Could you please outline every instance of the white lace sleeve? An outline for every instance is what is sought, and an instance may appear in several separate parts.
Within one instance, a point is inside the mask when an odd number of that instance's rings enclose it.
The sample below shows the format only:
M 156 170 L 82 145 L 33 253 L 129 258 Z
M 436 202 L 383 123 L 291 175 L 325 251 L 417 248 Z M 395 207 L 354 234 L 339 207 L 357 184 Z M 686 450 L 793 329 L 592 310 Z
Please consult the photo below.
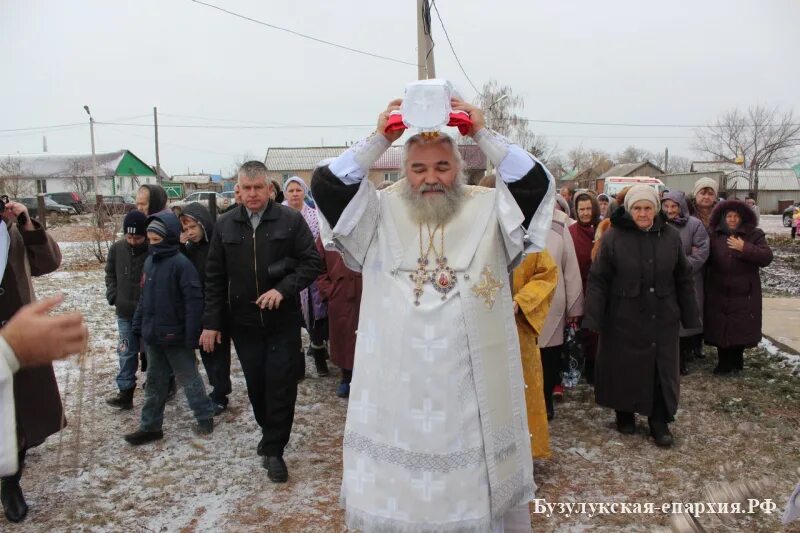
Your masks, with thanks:
M 383 135 L 373 134 L 354 145 L 340 155 L 329 164 L 329 170 L 345 184 L 350 185 L 360 182 L 368 173 L 370 168 L 391 145 Z

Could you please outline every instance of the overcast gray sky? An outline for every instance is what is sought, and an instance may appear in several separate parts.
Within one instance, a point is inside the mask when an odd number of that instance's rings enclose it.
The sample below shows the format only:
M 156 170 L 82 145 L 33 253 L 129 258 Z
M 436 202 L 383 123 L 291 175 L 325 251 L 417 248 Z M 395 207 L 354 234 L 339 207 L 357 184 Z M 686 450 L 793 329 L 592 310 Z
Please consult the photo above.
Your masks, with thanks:
M 139 0 L 126 2 L 102 0 L 0 0 L 0 130 L 85 122 L 83 105 L 88 103 L 96 120 L 152 124 L 152 106 L 159 108 L 162 167 L 169 173 L 228 171 L 245 152 L 263 160 L 267 147 L 336 145 L 365 136 L 372 127 L 249 129 L 179 128 L 169 125 L 276 125 L 371 124 L 390 98 L 401 96 L 405 83 L 416 78 L 416 67 L 355 54 L 242 20 L 187 0 Z M 658 2 L 635 0 L 575 0 L 558 2 L 537 0 L 438 0 L 437 5 L 465 70 L 478 86 L 492 78 L 525 97 L 525 116 L 535 119 L 576 121 L 687 124 L 705 124 L 730 107 L 756 104 L 781 105 L 800 112 L 800 3 L 796 0 L 674 0 Z M 207 0 L 229 10 L 324 39 L 410 62 L 416 62 L 415 1 L 319 0 Z M 548 136 L 564 151 L 578 144 L 615 152 L 630 144 L 689 156 L 690 129 L 533 124 L 535 132 Z M 50 152 L 73 153 L 90 151 L 88 125 L 44 131 L 0 132 L 0 154 L 40 152 L 46 134 Z M 155 161 L 152 127 L 97 125 L 96 135 L 98 151 L 128 148 L 151 164 Z M 452 55 L 437 19 L 433 22 L 437 76 L 452 80 L 470 100 L 475 96 Z

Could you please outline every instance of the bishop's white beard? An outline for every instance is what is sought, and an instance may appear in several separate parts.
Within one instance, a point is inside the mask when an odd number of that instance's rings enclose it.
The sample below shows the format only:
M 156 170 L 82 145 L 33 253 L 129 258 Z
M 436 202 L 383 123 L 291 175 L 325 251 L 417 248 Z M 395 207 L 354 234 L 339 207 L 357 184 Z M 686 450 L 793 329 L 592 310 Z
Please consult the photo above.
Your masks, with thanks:
M 461 181 L 457 179 L 449 189 L 439 184 L 431 185 L 421 184 L 418 189 L 414 190 L 406 178 L 402 186 L 402 196 L 413 220 L 420 224 L 427 224 L 433 226 L 444 225 L 448 222 L 458 213 L 462 206 L 465 198 L 465 191 Z M 438 190 L 444 192 L 441 194 L 422 194 L 431 190 Z

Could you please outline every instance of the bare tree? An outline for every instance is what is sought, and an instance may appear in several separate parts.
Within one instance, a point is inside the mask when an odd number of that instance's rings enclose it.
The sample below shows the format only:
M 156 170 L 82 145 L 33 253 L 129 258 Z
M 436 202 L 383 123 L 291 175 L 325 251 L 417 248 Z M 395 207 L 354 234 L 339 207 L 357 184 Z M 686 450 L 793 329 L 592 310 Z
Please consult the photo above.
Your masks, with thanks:
M 645 149 L 634 146 L 629 146 L 621 152 L 617 153 L 614 159 L 617 164 L 634 163 L 643 162 L 647 161 L 663 170 L 666 173 L 673 173 L 688 172 L 691 165 L 690 159 L 686 157 L 677 155 L 670 155 L 668 161 L 665 161 L 665 156 L 664 152 L 658 151 L 653 152 Z
M 0 191 L 13 199 L 33 194 L 34 190 L 34 182 L 23 175 L 21 160 L 17 158 L 13 158 L 9 156 L 0 161 Z
M 93 191 L 92 167 L 90 163 L 76 159 L 71 162 L 69 166 L 69 177 L 68 182 L 74 192 L 77 192 L 82 197 L 86 198 L 89 192 Z
M 585 149 L 581 144 L 567 152 L 566 157 L 566 162 L 569 167 L 580 172 L 590 168 L 597 171 L 604 172 L 613 166 L 611 159 L 608 153 L 602 150 L 590 149 Z M 600 171 L 601 167 L 604 170 Z
M 646 150 L 633 146 L 628 146 L 626 149 L 618 153 L 614 158 L 617 164 L 622 164 L 635 163 L 647 161 L 655 163 L 652 159 L 654 154 Z M 663 163 L 663 154 L 661 157 Z
M 522 97 L 514 94 L 510 87 L 499 85 L 497 81 L 491 80 L 484 84 L 476 103 L 484 111 L 487 127 L 499 133 L 519 145 L 532 154 L 544 164 L 549 167 L 550 159 L 557 155 L 557 144 L 551 142 L 544 136 L 537 134 L 530 129 L 528 120 L 520 114 L 524 108 L 524 101 Z
M 245 162 L 257 159 L 250 151 L 246 151 L 234 158 L 232 165 L 229 170 L 229 174 L 231 178 L 237 178 L 239 169 Z
M 735 162 L 740 155 L 744 158 L 743 167 L 749 171 L 750 193 L 757 199 L 759 184 L 759 170 L 777 164 L 786 163 L 797 155 L 800 147 L 800 121 L 794 115 L 793 111 L 756 105 L 743 111 L 738 108 L 725 112 L 714 124 L 695 130 L 694 149 L 723 161 Z

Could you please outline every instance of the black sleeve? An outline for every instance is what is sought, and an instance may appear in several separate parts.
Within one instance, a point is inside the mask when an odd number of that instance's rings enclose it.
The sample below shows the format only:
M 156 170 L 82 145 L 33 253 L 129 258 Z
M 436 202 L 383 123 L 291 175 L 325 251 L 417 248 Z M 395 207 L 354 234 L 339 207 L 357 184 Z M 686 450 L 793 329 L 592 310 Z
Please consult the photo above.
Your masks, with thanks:
M 115 305 L 117 291 L 116 268 L 116 244 L 110 247 L 106 260 L 105 271 L 106 297 L 109 305 Z
M 212 237 L 205 267 L 205 278 L 204 295 L 205 305 L 202 323 L 204 329 L 222 331 L 224 323 L 225 304 L 228 299 L 228 288 L 225 255 L 225 251 L 222 241 L 222 231 L 215 231 Z
M 524 226 L 528 227 L 532 218 L 545 196 L 549 187 L 549 179 L 544 169 L 541 164 L 536 163 L 530 171 L 518 181 L 507 184 L 508 188 L 524 215 Z
M 582 327 L 594 332 L 600 332 L 605 314 L 611 286 L 614 275 L 613 256 L 614 237 L 611 230 L 603 236 L 599 253 L 591 266 L 589 273 L 585 298 L 584 316 L 582 322 Z
M 284 298 L 294 298 L 302 290 L 309 286 L 322 272 L 322 262 L 317 251 L 313 235 L 304 219 L 298 213 L 295 222 L 295 232 L 294 247 L 292 255 L 297 262 L 293 270 L 291 271 L 276 284 L 274 288 L 280 292 Z
M 316 168 L 312 176 L 311 183 L 311 190 L 316 204 L 328 222 L 331 228 L 335 227 L 341 215 L 349 203 L 355 196 L 361 184 L 346 185 L 330 171 L 328 166 L 322 166 Z
M 680 236 L 678 236 L 676 245 L 678 259 L 674 271 L 675 284 L 679 307 L 681 314 L 681 322 L 684 328 L 689 329 L 697 328 L 703 325 L 700 320 L 700 314 L 695 293 L 695 287 L 692 268 L 683 251 Z

